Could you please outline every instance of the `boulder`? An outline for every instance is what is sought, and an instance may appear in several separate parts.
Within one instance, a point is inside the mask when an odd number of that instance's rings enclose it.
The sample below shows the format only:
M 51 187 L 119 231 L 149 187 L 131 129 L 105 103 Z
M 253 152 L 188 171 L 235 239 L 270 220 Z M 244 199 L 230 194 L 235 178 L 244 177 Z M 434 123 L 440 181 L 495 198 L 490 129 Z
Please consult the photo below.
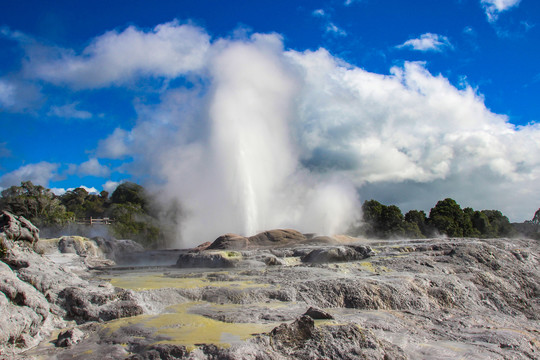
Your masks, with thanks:
M 226 234 L 217 238 L 211 245 L 206 248 L 209 250 L 228 250 L 226 249 L 233 250 L 244 249 L 248 247 L 250 243 L 248 238 L 239 235 L 233 234 Z
M 271 338 L 282 346 L 292 349 L 302 346 L 303 343 L 312 338 L 312 334 L 315 328 L 314 321 L 311 317 L 303 315 L 290 324 L 284 323 L 273 329 L 269 334 Z
M 316 307 L 311 307 L 303 314 L 310 317 L 313 319 L 317 320 L 330 319 L 335 319 L 332 315 L 325 311 Z
M 302 256 L 301 261 L 305 263 L 320 263 L 343 262 L 361 260 L 371 256 L 372 250 L 366 246 L 338 246 L 340 247 L 322 248 L 317 248 Z
M 38 228 L 33 225 L 30 221 L 21 216 L 17 216 L 7 211 L 2 211 L 0 214 L 0 233 L 3 233 L 6 239 L 13 241 L 25 241 L 33 244 L 39 240 L 39 232 Z
M 9 266 L 0 261 L 0 315 L 0 346 L 5 345 L 20 347 L 24 347 L 32 345 L 32 339 L 37 338 L 47 320 L 51 316 L 50 307 L 45 296 L 29 284 L 19 279 Z
M 235 234 L 226 234 L 219 237 L 206 249 L 210 250 L 237 250 L 250 248 L 269 247 L 277 247 L 302 243 L 308 239 L 305 235 L 295 230 L 287 229 L 279 229 L 275 230 L 269 230 L 250 237 L 246 237 Z M 328 242 L 328 239 L 322 238 L 314 241 Z
M 59 334 L 55 344 L 58 347 L 69 347 L 79 342 L 83 339 L 84 335 L 84 333 L 80 330 L 76 328 L 74 328 L 61 332 Z
M 280 229 L 276 230 L 272 230 L 263 232 L 248 238 L 250 245 L 263 246 L 277 246 L 290 245 L 295 243 L 299 243 L 307 240 L 305 235 L 295 230 L 287 229 Z

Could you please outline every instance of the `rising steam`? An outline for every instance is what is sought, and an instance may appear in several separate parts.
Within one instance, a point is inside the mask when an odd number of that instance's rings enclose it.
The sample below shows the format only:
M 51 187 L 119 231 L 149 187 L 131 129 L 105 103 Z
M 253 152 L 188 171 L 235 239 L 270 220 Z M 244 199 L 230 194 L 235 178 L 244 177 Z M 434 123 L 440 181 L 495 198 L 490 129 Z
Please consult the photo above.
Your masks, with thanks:
M 357 217 L 358 199 L 352 184 L 342 180 L 313 176 L 301 164 L 292 122 L 295 118 L 296 101 L 299 91 L 297 73 L 281 54 L 281 43 L 275 36 L 258 36 L 251 42 L 222 43 L 209 68 L 212 84 L 206 96 L 208 103 L 207 109 L 202 115 L 202 121 L 207 122 L 208 131 L 189 146 L 178 149 L 184 155 L 180 158 L 171 158 L 163 169 L 169 180 L 167 193 L 176 193 L 188 213 L 181 225 L 182 237 L 187 244 L 194 244 L 213 239 L 224 232 L 233 232 L 249 236 L 270 228 L 292 227 L 305 231 L 329 234 L 344 230 Z

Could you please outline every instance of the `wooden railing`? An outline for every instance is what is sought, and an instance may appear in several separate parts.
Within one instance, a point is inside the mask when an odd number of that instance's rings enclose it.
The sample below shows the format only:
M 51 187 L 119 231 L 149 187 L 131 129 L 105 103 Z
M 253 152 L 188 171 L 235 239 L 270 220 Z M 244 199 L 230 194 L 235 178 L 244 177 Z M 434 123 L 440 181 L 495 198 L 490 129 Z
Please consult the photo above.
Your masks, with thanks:
M 78 219 L 76 220 L 76 224 L 83 225 L 111 225 L 114 221 L 113 219 L 107 218 L 94 218 L 90 217 L 89 219 Z

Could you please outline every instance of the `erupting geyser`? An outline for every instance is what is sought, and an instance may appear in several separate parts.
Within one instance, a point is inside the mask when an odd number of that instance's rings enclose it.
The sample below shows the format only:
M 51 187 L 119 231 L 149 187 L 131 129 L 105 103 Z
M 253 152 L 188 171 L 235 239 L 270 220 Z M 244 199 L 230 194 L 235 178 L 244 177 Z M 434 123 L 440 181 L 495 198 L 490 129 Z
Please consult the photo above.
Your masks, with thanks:
M 187 212 L 186 218 L 182 220 L 182 245 L 192 245 L 211 240 L 224 233 L 232 232 L 249 236 L 266 229 L 290 227 L 305 231 L 329 234 L 344 230 L 355 219 L 358 200 L 354 187 L 341 179 L 325 177 L 311 173 L 302 166 L 295 144 L 294 122 L 296 107 L 296 95 L 299 90 L 296 70 L 282 54 L 281 42 L 271 35 L 267 36 L 257 35 L 252 42 L 240 42 L 224 43 L 210 66 L 212 85 L 210 91 L 206 94 L 208 105 L 205 120 L 208 128 L 204 139 L 188 148 L 183 148 L 176 173 L 181 179 L 177 192 Z

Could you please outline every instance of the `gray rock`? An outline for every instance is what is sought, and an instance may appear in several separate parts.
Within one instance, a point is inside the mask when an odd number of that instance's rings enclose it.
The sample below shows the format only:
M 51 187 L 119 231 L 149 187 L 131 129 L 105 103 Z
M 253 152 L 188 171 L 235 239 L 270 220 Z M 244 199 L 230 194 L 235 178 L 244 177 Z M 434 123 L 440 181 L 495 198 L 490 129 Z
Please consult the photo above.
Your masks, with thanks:
M 0 233 L 3 233 L 7 240 L 16 241 L 24 241 L 29 242 L 31 245 L 39 240 L 39 229 L 33 225 L 30 221 L 21 216 L 17 216 L 7 211 L 2 211 L 0 214 Z
M 84 335 L 84 333 L 80 330 L 76 328 L 74 328 L 59 333 L 58 337 L 55 344 L 58 347 L 68 347 L 73 345 L 79 342 L 83 339 Z
M 433 239 L 372 241 L 358 238 L 358 243 L 336 246 L 293 243 L 289 246 L 269 247 L 253 247 L 234 252 L 239 263 L 225 269 L 151 269 L 159 272 L 163 288 L 140 291 L 131 296 L 150 314 L 174 311 L 173 305 L 183 303 L 181 307 L 196 324 L 183 323 L 159 329 L 159 319 L 143 317 L 117 323 L 113 328 L 96 326 L 94 332 L 85 331 L 85 338 L 70 348 L 63 349 L 37 348 L 33 355 L 45 350 L 50 358 L 80 357 L 92 350 L 95 358 L 122 359 L 129 356 L 134 359 L 144 359 L 173 357 L 188 359 L 439 359 L 467 358 L 484 359 L 537 359 L 540 348 L 538 343 L 540 304 L 540 243 L 525 239 Z M 188 342 L 160 345 L 169 341 L 166 334 L 173 334 L 177 326 L 188 334 L 191 326 L 203 325 L 209 322 L 200 316 L 228 323 L 226 328 L 234 330 L 234 324 L 264 324 L 286 322 L 265 333 L 254 334 L 247 341 L 225 335 L 231 342 L 230 346 L 200 342 L 189 353 L 185 352 Z M 114 297 L 115 292 L 107 288 L 102 295 L 90 288 L 85 295 L 78 284 L 71 295 L 74 308 L 78 301 L 93 309 L 92 316 L 100 319 L 101 300 L 110 305 L 123 300 Z M 20 257 L 10 264 L 16 273 L 23 277 L 34 265 L 31 258 Z M 237 265 L 263 261 L 273 256 L 283 261 L 283 265 L 246 268 Z M 133 278 L 132 269 L 115 270 L 115 277 Z M 330 312 L 336 321 L 315 324 L 313 318 L 326 317 Z M 320 259 L 317 263 L 301 263 L 300 258 L 309 256 Z M 195 255 L 215 254 L 220 252 L 204 250 Z M 338 262 L 331 249 L 344 249 L 337 252 Z M 321 309 L 331 309 L 325 315 Z
M 50 312 L 50 306 L 45 296 L 29 284 L 19 279 L 9 266 L 0 261 L 0 315 L 0 350 L 2 346 L 25 347 L 35 344 L 35 341 L 29 343 L 29 339 L 36 337 L 39 341 L 39 334 L 43 327 L 47 324 L 47 319 L 55 317 Z
M 321 263 L 344 262 L 360 260 L 364 259 L 370 256 L 372 250 L 368 247 L 358 246 L 354 247 L 346 246 L 335 247 L 318 249 L 313 250 L 301 257 L 302 262 L 309 263 Z
M 325 311 L 321 309 L 315 307 L 311 307 L 303 314 L 310 317 L 315 320 L 330 319 L 335 319 L 332 315 Z

